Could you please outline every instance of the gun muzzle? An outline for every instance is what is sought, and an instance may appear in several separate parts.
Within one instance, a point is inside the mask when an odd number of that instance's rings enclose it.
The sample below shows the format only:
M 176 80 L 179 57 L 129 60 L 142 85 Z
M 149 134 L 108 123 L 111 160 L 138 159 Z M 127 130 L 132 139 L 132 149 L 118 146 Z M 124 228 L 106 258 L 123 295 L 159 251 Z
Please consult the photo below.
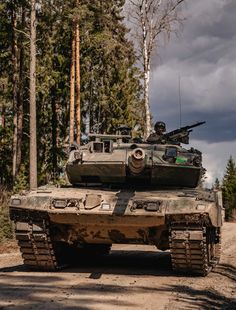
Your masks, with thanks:
M 145 165 L 145 154 L 144 150 L 140 148 L 135 148 L 137 149 L 134 149 L 129 157 L 128 164 L 130 170 L 132 174 L 139 174 L 144 169 Z

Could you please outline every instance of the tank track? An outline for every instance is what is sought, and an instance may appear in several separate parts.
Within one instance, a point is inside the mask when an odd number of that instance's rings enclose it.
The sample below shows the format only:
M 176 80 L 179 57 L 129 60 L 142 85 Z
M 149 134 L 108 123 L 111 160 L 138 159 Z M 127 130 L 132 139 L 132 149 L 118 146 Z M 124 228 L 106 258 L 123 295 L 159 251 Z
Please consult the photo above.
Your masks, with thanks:
M 25 223 L 17 222 L 16 224 L 15 235 L 19 245 L 23 260 L 25 265 L 31 269 L 35 269 L 49 271 L 54 271 L 59 269 L 60 267 L 58 264 L 52 241 L 51 241 L 49 229 L 49 223 L 45 220 L 38 222 L 33 222 Z
M 221 249 L 221 239 L 220 228 L 210 228 L 197 226 L 179 225 L 171 225 L 169 231 L 169 242 L 171 254 L 171 258 L 172 266 L 173 270 L 179 273 L 186 273 L 197 274 L 202 276 L 206 276 L 211 270 L 219 262 Z
M 216 258 L 216 262 L 214 266 L 212 267 L 214 267 L 219 263 L 221 254 L 221 228 L 218 228 L 217 231 L 217 235 L 216 240 L 217 242 L 215 246 L 216 246 L 215 253 Z

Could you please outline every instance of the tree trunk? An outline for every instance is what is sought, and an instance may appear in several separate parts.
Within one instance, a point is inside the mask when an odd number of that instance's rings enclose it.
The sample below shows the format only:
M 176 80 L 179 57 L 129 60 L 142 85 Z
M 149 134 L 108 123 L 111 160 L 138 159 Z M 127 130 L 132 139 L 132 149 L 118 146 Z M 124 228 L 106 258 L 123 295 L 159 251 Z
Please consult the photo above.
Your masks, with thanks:
M 180 15 L 176 8 L 184 2 L 184 0 L 160 0 L 156 1 L 150 0 L 130 0 L 131 6 L 130 16 L 132 21 L 136 27 L 134 27 L 138 41 L 138 45 L 140 49 L 140 55 L 143 68 L 144 78 L 143 84 L 144 88 L 145 125 L 144 132 L 145 138 L 149 137 L 151 130 L 151 117 L 149 99 L 150 68 L 152 55 L 157 46 L 157 42 L 161 39 L 161 35 L 169 40 L 171 32 L 178 33 L 176 26 L 184 21 L 184 17 Z
M 76 31 L 75 35 L 76 39 L 75 40 L 76 45 L 75 50 L 76 56 L 75 54 L 76 66 L 76 101 L 75 105 L 76 111 L 76 131 L 77 135 L 76 142 L 80 145 L 81 125 L 81 118 L 80 99 L 80 39 L 79 24 L 77 20 L 76 27 Z M 79 1 L 77 1 L 77 6 L 79 3 Z
M 0 112 L 0 125 L 4 130 L 5 128 L 5 112 L 6 108 L 5 108 L 4 104 L 2 104 Z
M 145 115 L 145 119 L 146 123 L 145 130 L 145 139 L 146 137 L 147 139 L 151 132 L 151 117 L 149 101 L 149 97 L 150 79 L 150 66 L 148 63 L 147 59 L 145 59 L 144 72 L 144 97 Z
M 23 73 L 24 65 L 24 53 L 23 36 L 21 33 L 20 38 L 19 59 L 19 86 L 18 107 L 18 111 L 17 132 L 17 145 L 16 166 L 16 171 L 17 175 L 18 175 L 20 168 L 22 157 L 22 146 L 23 126 L 23 103 L 24 83 L 24 71 Z M 22 7 L 21 24 L 21 28 L 24 29 L 25 23 L 25 8 L 23 5 Z
M 18 65 L 17 56 L 18 52 L 16 35 L 15 30 L 17 26 L 17 20 L 15 8 L 14 1 L 12 1 L 11 6 L 11 13 L 12 35 L 12 60 L 13 74 L 12 79 L 13 91 L 13 95 L 12 99 L 13 103 L 13 169 L 12 173 L 13 177 L 13 184 L 15 183 L 16 177 L 16 169 L 17 147 L 17 112 L 18 86 Z
M 36 123 L 36 0 L 31 0 L 31 25 L 30 48 L 30 189 L 37 188 L 37 146 Z
M 72 37 L 72 48 L 71 55 L 72 53 L 71 59 L 70 78 L 70 125 L 69 140 L 70 144 L 74 142 L 74 127 L 75 109 L 75 31 L 74 24 L 73 22 Z
M 58 155 L 57 157 L 58 143 L 59 134 L 58 123 L 58 117 L 59 109 L 57 101 L 57 99 L 54 94 L 55 94 L 55 90 L 53 88 L 52 90 L 52 95 L 51 93 L 52 99 L 52 117 L 51 121 L 52 125 L 52 156 L 53 174 L 53 179 L 56 179 L 57 175 L 58 167 Z
M 56 175 L 57 159 L 57 123 L 56 106 L 55 97 L 52 97 L 52 121 L 51 119 L 52 127 L 52 156 L 53 174 L 53 178 L 54 180 Z
M 145 11 L 147 2 L 145 6 L 141 8 L 141 13 L 142 33 L 142 37 L 143 43 L 142 41 L 143 49 L 143 59 L 144 79 L 144 97 L 145 117 L 145 121 L 146 123 L 144 136 L 146 140 L 150 134 L 151 130 L 151 118 L 149 100 L 149 92 L 150 72 L 150 61 L 148 53 L 148 52 L 147 31 L 145 21 Z

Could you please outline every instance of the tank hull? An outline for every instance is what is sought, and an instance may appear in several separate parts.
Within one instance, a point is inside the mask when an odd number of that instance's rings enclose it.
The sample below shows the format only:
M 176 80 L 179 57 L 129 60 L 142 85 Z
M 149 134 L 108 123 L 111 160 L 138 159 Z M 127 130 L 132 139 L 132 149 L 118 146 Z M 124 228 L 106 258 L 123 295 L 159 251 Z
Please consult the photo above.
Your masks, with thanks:
M 16 234 L 26 265 L 35 266 L 41 269 L 56 269 L 63 265 L 57 250 L 59 243 L 76 248 L 82 248 L 89 245 L 102 246 L 107 249 L 113 244 L 145 244 L 154 245 L 161 250 L 171 250 L 173 268 L 180 271 L 188 270 L 206 275 L 210 266 L 202 262 L 206 260 L 205 251 L 209 247 L 206 240 L 209 234 L 214 235 L 209 243 L 214 244 L 214 252 L 212 260 L 218 261 L 220 238 L 220 228 L 222 224 L 222 206 L 219 192 L 207 192 L 194 190 L 134 190 L 130 189 L 118 190 L 99 188 L 88 189 L 87 188 L 65 188 L 41 189 L 31 192 L 24 196 L 15 196 L 11 198 L 10 214 L 11 218 L 16 224 Z M 191 256 L 195 261 L 197 257 L 197 264 L 195 268 Z M 193 253 L 188 249 L 193 247 Z

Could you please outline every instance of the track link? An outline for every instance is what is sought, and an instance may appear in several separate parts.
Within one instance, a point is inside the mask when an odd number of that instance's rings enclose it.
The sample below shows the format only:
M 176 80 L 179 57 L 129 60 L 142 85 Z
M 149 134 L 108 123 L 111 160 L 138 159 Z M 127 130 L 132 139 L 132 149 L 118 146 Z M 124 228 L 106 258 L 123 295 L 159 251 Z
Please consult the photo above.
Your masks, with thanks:
M 59 268 L 54 250 L 53 244 L 50 237 L 48 221 L 44 220 L 39 222 L 31 222 L 27 223 L 17 222 L 16 227 L 15 233 L 22 256 L 25 265 L 31 269 L 36 269 L 40 270 L 53 271 L 60 269 Z
M 218 234 L 216 229 L 208 229 L 204 227 L 178 225 L 174 225 L 170 227 L 169 240 L 171 255 L 172 267 L 174 271 L 181 272 L 188 272 L 192 274 L 197 274 L 202 276 L 206 276 L 211 270 L 219 261 L 220 257 L 220 230 Z

